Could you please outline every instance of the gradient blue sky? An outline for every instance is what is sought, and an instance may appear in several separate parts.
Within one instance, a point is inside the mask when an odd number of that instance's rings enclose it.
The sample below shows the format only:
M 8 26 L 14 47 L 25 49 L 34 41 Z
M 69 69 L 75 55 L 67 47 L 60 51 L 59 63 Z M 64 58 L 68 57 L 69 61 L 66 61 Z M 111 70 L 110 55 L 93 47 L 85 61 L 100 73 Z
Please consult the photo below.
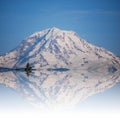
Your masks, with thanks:
M 57 27 L 61 29 L 70 30 L 77 32 L 79 36 L 90 42 L 99 46 L 101 46 L 113 52 L 118 55 L 120 55 L 120 1 L 118 0 L 0 0 L 0 54 L 6 53 L 14 48 L 24 39 L 33 33 L 47 28 L 53 27 Z

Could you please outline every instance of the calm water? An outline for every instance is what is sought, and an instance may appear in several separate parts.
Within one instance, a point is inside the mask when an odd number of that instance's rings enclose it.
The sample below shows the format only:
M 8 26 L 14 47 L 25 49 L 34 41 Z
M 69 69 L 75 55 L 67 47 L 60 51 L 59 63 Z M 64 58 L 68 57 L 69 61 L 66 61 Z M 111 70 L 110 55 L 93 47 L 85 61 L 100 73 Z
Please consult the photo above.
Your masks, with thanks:
M 119 71 L 115 71 L 107 69 L 102 72 L 101 70 L 93 72 L 94 71 L 77 70 L 61 71 L 63 72 L 57 71 L 37 70 L 27 74 L 25 72 L 15 71 L 0 72 L 0 118 L 19 118 L 30 117 L 30 118 L 34 117 L 56 118 L 63 117 L 75 118 L 79 117 L 94 118 L 104 117 L 115 118 L 120 117 L 120 83 L 119 85 L 120 79 L 120 75 Z

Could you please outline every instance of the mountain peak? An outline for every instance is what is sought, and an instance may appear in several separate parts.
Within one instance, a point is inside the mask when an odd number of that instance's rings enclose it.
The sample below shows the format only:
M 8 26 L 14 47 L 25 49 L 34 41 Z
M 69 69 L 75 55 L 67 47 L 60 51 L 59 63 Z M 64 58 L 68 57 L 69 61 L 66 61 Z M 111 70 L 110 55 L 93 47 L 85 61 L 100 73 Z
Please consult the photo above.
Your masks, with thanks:
M 41 36 L 50 34 L 51 35 L 57 35 L 60 34 L 58 35 L 65 33 L 69 34 L 67 35 L 73 34 L 77 34 L 73 31 L 62 30 L 56 27 L 51 27 L 53 28 L 49 28 L 41 31 L 38 31 L 29 36 L 29 38 L 36 37 L 41 37 Z
M 60 30 L 60 29 L 56 27 L 51 27 L 53 28 L 48 28 L 53 31 L 54 30 L 55 31 L 56 30 Z
M 36 37 L 37 35 L 37 37 L 50 33 L 63 31 L 58 28 L 54 27 L 51 28 L 48 28 L 44 30 L 40 31 L 38 31 L 29 36 L 29 38 Z
M 71 33 L 75 33 L 75 32 L 70 30 L 66 30 L 60 29 L 56 27 L 51 27 L 53 28 L 49 28 L 49 31 L 56 32 L 66 32 L 69 33 L 67 32 Z

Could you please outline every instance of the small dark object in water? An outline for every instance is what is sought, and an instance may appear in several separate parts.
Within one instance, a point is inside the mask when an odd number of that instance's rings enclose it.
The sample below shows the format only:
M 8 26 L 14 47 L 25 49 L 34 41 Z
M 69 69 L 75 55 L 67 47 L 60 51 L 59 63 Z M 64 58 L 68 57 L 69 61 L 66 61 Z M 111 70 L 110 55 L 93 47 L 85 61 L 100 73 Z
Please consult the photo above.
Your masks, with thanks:
M 31 72 L 32 72 L 32 68 L 28 62 L 26 65 L 26 66 L 25 70 L 28 77 Z

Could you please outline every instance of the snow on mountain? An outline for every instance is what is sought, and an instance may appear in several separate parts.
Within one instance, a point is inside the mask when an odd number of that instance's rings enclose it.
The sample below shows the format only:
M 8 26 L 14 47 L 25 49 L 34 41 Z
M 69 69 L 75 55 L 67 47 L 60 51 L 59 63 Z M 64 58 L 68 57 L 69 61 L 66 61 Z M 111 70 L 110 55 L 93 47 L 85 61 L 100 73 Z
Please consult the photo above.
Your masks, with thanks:
M 71 31 L 67 31 L 61 30 L 57 28 L 53 27 L 33 34 L 26 39 L 22 41 L 20 45 L 17 48 L 10 52 L 2 56 L 0 56 L 0 67 L 15 67 L 13 68 L 25 67 L 26 63 L 28 62 L 35 68 L 46 68 L 53 67 L 51 68 L 59 67 L 57 68 L 63 67 L 75 69 L 75 68 L 79 69 L 80 68 L 88 68 L 91 64 L 95 65 L 99 63 L 107 63 L 110 65 L 115 65 L 118 69 L 120 66 L 120 58 L 119 58 L 112 53 L 100 47 L 95 46 L 89 43 L 78 36 L 75 32 Z

